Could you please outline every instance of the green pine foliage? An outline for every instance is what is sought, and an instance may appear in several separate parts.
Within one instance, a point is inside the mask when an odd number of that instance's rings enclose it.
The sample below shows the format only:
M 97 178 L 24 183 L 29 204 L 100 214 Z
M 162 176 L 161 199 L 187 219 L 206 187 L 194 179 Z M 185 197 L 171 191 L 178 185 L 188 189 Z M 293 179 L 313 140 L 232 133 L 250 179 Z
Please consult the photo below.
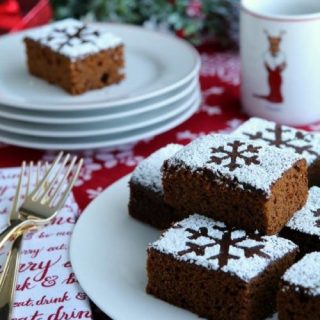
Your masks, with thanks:
M 74 17 L 80 19 L 118 22 L 142 25 L 144 24 L 150 27 L 173 31 L 179 36 L 185 38 L 195 44 L 200 44 L 205 41 L 210 40 L 220 41 L 222 44 L 226 44 L 237 41 L 238 33 L 238 12 L 239 0 L 86 0 L 51 0 L 54 9 L 55 19 L 62 19 L 68 17 Z

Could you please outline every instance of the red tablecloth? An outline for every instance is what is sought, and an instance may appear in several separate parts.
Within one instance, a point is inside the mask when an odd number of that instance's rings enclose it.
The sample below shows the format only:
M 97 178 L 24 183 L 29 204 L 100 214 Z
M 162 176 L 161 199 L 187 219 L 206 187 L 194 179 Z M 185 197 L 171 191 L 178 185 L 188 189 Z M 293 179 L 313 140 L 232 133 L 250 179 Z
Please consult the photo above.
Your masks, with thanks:
M 74 190 L 75 196 L 82 209 L 104 189 L 112 183 L 133 170 L 136 165 L 144 158 L 157 149 L 171 142 L 186 144 L 200 135 L 212 132 L 230 132 L 248 117 L 241 112 L 239 97 L 239 58 L 237 53 L 225 52 L 211 52 L 207 50 L 202 50 L 201 55 L 202 60 L 201 83 L 203 102 L 198 112 L 187 121 L 176 128 L 158 136 L 133 144 L 121 146 L 116 149 L 100 149 L 74 152 L 85 158 L 85 165 L 81 173 L 78 184 Z M 56 152 L 27 149 L 0 144 L 0 167 L 6 167 L 19 166 L 24 159 L 28 161 L 49 160 L 55 158 Z M 305 127 L 305 129 L 320 131 L 320 122 Z
M 136 165 L 144 158 L 157 149 L 169 143 L 174 142 L 185 144 L 189 142 L 200 135 L 212 132 L 230 132 L 248 117 L 241 112 L 239 100 L 239 58 L 236 53 L 228 52 L 216 52 L 208 50 L 201 50 L 202 65 L 201 74 L 201 82 L 203 102 L 198 112 L 190 119 L 176 128 L 168 132 L 147 140 L 141 141 L 135 144 L 125 145 L 113 150 L 107 149 L 90 150 L 75 152 L 85 158 L 85 165 L 82 171 L 78 184 L 74 190 L 75 197 L 82 209 L 104 189 L 112 183 L 133 170 Z M 47 151 L 41 151 L 21 148 L 0 144 L 0 167 L 6 167 L 19 166 L 23 160 L 52 160 L 56 153 Z M 320 130 L 320 122 L 309 126 L 306 129 L 315 130 Z M 94 319 L 107 319 L 102 314 L 96 311 Z
M 218 132 L 230 132 L 248 117 L 241 112 L 239 100 L 239 58 L 236 53 L 226 52 L 210 52 L 206 50 L 201 52 L 202 63 L 201 82 L 203 102 L 198 112 L 190 119 L 176 128 L 170 131 L 150 139 L 133 144 L 122 146 L 114 150 L 104 149 L 81 151 L 75 152 L 85 158 L 85 165 L 81 173 L 78 184 L 74 190 L 75 197 L 82 209 L 103 190 L 115 181 L 133 170 L 136 165 L 144 158 L 157 149 L 169 143 L 174 142 L 185 144 L 199 136 L 213 131 Z M 0 167 L 6 167 L 19 166 L 24 159 L 28 161 L 51 160 L 56 156 L 55 152 L 26 149 L 0 144 Z M 94 307 L 95 320 L 109 319 Z M 320 122 L 309 126 L 306 129 L 315 130 L 320 130 Z
M 77 186 L 74 190 L 75 196 L 81 208 L 85 208 L 88 203 L 104 189 L 119 178 L 133 170 L 137 163 L 157 149 L 171 142 L 176 142 L 185 144 L 200 135 L 215 131 L 230 131 L 239 125 L 247 117 L 240 112 L 239 97 L 239 59 L 236 53 L 225 52 L 213 53 L 203 52 L 201 55 L 202 59 L 201 82 L 203 97 L 203 103 L 199 111 L 190 119 L 175 129 L 155 137 L 133 144 L 121 146 L 116 149 L 100 149 L 75 152 L 85 158 L 85 165 L 83 169 Z M 19 166 L 24 159 L 28 161 L 49 160 L 55 158 L 56 152 L 27 149 L 0 144 L 0 167 Z

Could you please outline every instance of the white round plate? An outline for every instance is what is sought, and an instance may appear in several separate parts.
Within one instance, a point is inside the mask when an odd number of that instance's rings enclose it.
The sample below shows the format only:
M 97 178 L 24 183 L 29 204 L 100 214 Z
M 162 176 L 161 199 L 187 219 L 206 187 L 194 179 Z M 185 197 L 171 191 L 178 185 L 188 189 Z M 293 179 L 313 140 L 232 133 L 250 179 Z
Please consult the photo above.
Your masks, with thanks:
M 192 106 L 178 115 L 170 119 L 154 125 L 143 128 L 122 133 L 89 137 L 77 138 L 52 138 L 29 136 L 12 133 L 2 130 L 0 130 L 0 141 L 6 143 L 19 146 L 37 149 L 54 150 L 78 150 L 107 147 L 113 147 L 133 142 L 151 137 L 167 131 L 177 126 L 187 120 L 196 112 L 200 105 L 201 99 L 198 99 Z
M 125 132 L 150 126 L 162 122 L 171 118 L 190 108 L 195 102 L 195 101 L 200 99 L 200 89 L 196 87 L 196 90 L 180 101 L 169 105 L 155 111 L 150 111 L 140 115 L 114 120 L 101 121 L 93 123 L 83 124 L 64 124 L 66 125 L 33 123 L 4 119 L 0 119 L 0 130 L 25 135 L 55 138 L 71 138 L 95 136 Z
M 69 110 L 82 110 L 120 106 L 155 97 L 180 87 L 196 76 L 200 67 L 200 58 L 196 50 L 186 42 L 175 37 L 152 31 L 139 27 L 128 25 L 102 23 L 96 24 L 97 28 L 105 29 L 121 37 L 125 43 L 126 79 L 119 84 L 98 90 L 94 90 L 79 96 L 72 96 L 60 88 L 30 75 L 26 67 L 23 38 L 33 30 L 5 36 L 0 38 L 0 52 L 3 57 L 10 57 L 10 64 L 7 59 L 0 59 L 0 104 L 8 105 L 25 109 L 58 111 Z
M 193 79 L 185 85 L 166 94 L 146 101 L 130 104 L 119 108 L 119 107 L 103 109 L 96 109 L 85 111 L 70 111 L 66 112 L 54 111 L 35 111 L 16 108 L 8 106 L 0 105 L 0 117 L 8 119 L 28 122 L 32 123 L 53 124 L 74 124 L 94 122 L 101 121 L 114 120 L 122 118 L 129 117 L 151 111 L 156 110 L 178 101 L 190 94 L 198 85 L 198 79 Z
M 130 175 L 118 181 L 100 195 L 85 209 L 76 225 L 72 235 L 70 251 L 72 266 L 79 281 L 84 290 L 97 306 L 113 319 L 122 320 L 162 320 L 166 319 L 183 320 L 195 320 L 201 318 L 189 312 L 171 305 L 145 293 L 145 288 L 147 283 L 146 266 L 146 252 L 147 244 L 157 239 L 160 235 L 159 231 L 129 217 L 127 207 L 129 199 L 128 185 Z

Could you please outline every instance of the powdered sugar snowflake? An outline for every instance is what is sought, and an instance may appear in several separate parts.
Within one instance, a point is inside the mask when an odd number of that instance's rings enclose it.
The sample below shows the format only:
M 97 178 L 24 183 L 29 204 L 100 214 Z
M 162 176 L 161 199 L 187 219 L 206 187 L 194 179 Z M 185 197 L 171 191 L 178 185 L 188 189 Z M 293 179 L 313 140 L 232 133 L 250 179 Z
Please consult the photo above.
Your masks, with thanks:
M 47 43 L 53 42 L 58 45 L 57 51 L 59 51 L 65 47 L 70 47 L 74 46 L 74 43 L 78 43 L 85 44 L 89 43 L 95 45 L 97 43 L 92 39 L 100 36 L 100 32 L 96 30 L 93 30 L 86 25 L 81 25 L 79 26 L 74 26 L 73 32 L 70 32 L 70 30 L 63 28 L 54 28 L 51 33 L 47 35 L 44 39 L 40 39 L 40 41 L 44 41 Z
M 315 222 L 315 226 L 319 227 L 320 229 L 320 209 L 318 209 L 311 212 L 313 213 L 315 218 L 317 218 Z
M 205 244 L 200 244 L 196 242 L 190 241 L 186 241 L 186 249 L 179 252 L 178 251 L 178 255 L 183 255 L 194 252 L 197 256 L 201 256 L 205 255 L 205 250 L 207 248 L 219 245 L 220 249 L 218 253 L 206 259 L 210 260 L 217 259 L 219 268 L 222 268 L 227 265 L 230 259 L 236 260 L 240 259 L 240 256 L 230 253 L 230 248 L 233 247 L 242 250 L 245 257 L 250 258 L 256 256 L 269 259 L 271 257 L 263 251 L 264 247 L 263 241 L 261 237 L 252 235 L 251 238 L 254 241 L 258 241 L 252 246 L 246 246 L 241 243 L 248 239 L 247 235 L 238 236 L 237 231 L 233 232 L 225 228 L 215 226 L 215 228 L 223 232 L 222 238 L 210 236 L 206 227 L 202 227 L 197 230 L 191 228 L 187 228 L 186 231 L 191 234 L 188 239 L 192 240 L 196 240 L 201 237 L 206 238 L 210 241 Z
M 218 53 L 214 55 L 202 54 L 201 57 L 202 62 L 201 73 L 202 76 L 217 76 L 220 80 L 233 85 L 238 86 L 240 83 L 240 63 L 239 56 L 234 53 Z
M 250 144 L 246 144 L 237 140 L 232 143 L 228 143 L 227 146 L 231 148 L 228 150 L 223 146 L 216 148 L 211 148 L 212 153 L 209 163 L 215 163 L 219 165 L 224 163 L 224 167 L 228 167 L 231 172 L 242 166 L 243 161 L 247 166 L 255 164 L 260 164 L 258 157 L 259 150 L 261 147 L 254 146 Z M 244 160 L 239 164 L 239 159 Z
M 243 134 L 253 140 L 261 141 L 260 140 L 266 141 L 269 145 L 279 147 L 285 147 L 293 150 L 297 153 L 302 154 L 305 152 L 318 158 L 318 153 L 312 149 L 314 148 L 312 141 L 312 136 L 310 133 L 306 133 L 301 131 L 297 131 L 291 138 L 284 138 L 284 134 L 293 131 L 293 130 L 289 128 L 285 129 L 283 126 L 276 124 L 273 128 L 269 128 L 265 130 L 272 134 L 272 138 L 265 137 L 262 131 L 258 131 L 253 134 L 245 132 Z M 298 140 L 305 143 L 302 145 L 297 145 L 294 143 Z

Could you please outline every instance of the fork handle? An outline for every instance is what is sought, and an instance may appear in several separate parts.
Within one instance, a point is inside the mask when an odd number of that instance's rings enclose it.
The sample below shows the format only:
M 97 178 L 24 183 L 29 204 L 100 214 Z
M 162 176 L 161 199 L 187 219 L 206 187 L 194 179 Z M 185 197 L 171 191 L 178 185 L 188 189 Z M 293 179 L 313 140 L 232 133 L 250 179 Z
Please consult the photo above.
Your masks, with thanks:
M 20 230 L 21 229 L 31 224 L 30 223 L 28 220 L 20 221 L 22 220 L 15 220 L 11 222 L 11 223 L 7 228 L 0 233 L 0 248 L 2 248 L 7 241 L 13 236 L 19 232 Z
M 18 273 L 19 264 L 20 258 L 20 250 L 23 236 L 19 235 L 14 241 L 11 250 L 9 254 L 2 274 L 0 278 L 0 320 L 11 320 L 12 314 L 12 309 L 16 288 L 16 284 Z

